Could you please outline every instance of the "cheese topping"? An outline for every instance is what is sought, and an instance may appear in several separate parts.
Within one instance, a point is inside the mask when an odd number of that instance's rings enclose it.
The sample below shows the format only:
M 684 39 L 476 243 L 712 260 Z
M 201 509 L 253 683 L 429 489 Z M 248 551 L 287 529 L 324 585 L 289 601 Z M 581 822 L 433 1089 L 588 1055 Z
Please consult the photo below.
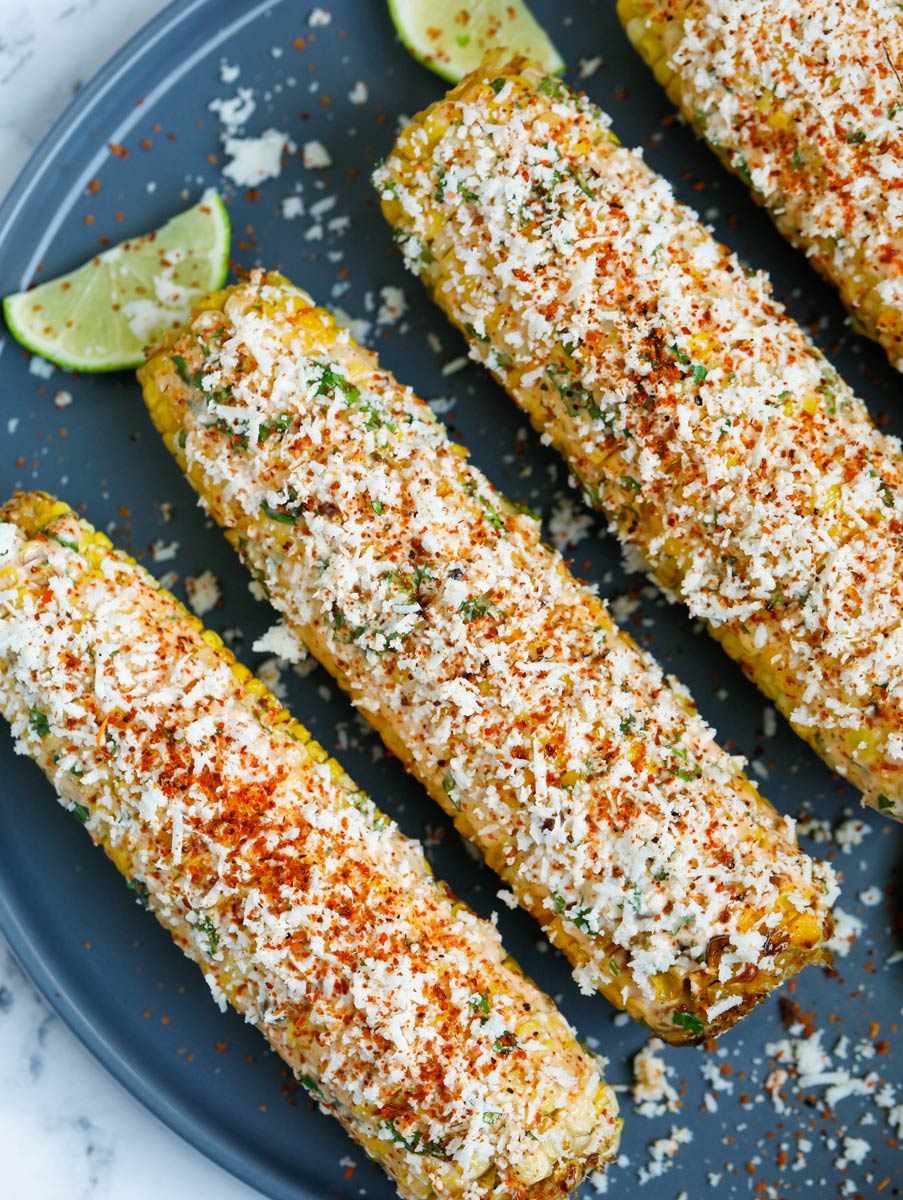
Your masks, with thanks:
M 803 244 L 821 269 L 840 285 L 852 307 L 870 309 L 864 322 L 874 325 L 894 358 L 903 361 L 903 141 L 903 9 L 893 0 L 783 0 L 779 5 L 762 0 L 655 0 L 648 21 L 664 25 L 665 50 L 679 79 L 681 105 L 689 119 L 774 213 L 781 229 Z
M 214 516 L 224 523 L 286 620 L 351 689 L 353 699 L 461 822 L 525 903 L 570 951 L 584 991 L 602 987 L 615 1001 L 677 1036 L 702 1034 L 705 1006 L 737 992 L 750 1007 L 789 969 L 780 949 L 797 940 L 798 921 L 810 922 L 805 955 L 820 943 L 835 885 L 829 868 L 815 864 L 796 847 L 792 824 L 777 817 L 687 702 L 612 621 L 594 593 L 568 575 L 559 556 L 540 544 L 535 520 L 514 510 L 451 442 L 427 405 L 402 388 L 299 290 L 259 277 L 233 291 L 223 310 L 203 313 L 171 356 L 162 388 L 188 470 Z
M 404 1195 L 524 1194 L 523 1187 L 547 1180 L 547 1196 L 564 1195 L 557 1178 L 606 1160 L 616 1134 L 614 1098 L 600 1081 L 598 1061 L 582 1049 L 549 1000 L 507 963 L 495 928 L 460 905 L 430 875 L 418 845 L 404 838 L 338 770 L 312 756 L 260 692 L 240 682 L 228 658 L 213 651 L 182 608 L 140 568 L 109 552 L 95 570 L 75 548 L 85 533 L 71 513 L 29 541 L 14 524 L 0 525 L 0 546 L 6 548 L 0 572 L 0 699 L 20 751 L 39 760 L 64 801 L 131 880 L 132 887 L 201 966 L 212 991 L 258 1025 L 325 1110 L 330 1111 L 402 1182 Z
M 389 216 L 399 227 L 408 264 L 432 283 L 438 300 L 471 336 L 473 356 L 487 363 L 555 443 L 622 538 L 640 551 L 662 584 L 705 620 L 817 749 L 881 808 L 903 816 L 903 762 L 886 731 L 903 729 L 903 459 L 897 439 L 879 434 L 861 403 L 772 296 L 765 276 L 749 272 L 713 239 L 639 156 L 614 144 L 607 117 L 555 81 L 528 74 L 474 84 L 406 131 L 377 179 Z

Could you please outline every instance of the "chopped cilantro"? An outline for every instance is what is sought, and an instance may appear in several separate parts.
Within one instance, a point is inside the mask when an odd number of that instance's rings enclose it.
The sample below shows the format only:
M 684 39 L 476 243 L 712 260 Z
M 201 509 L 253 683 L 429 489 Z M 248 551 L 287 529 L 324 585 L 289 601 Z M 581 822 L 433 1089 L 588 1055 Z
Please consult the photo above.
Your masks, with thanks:
M 472 323 L 467 323 L 464 328 L 468 336 L 484 344 L 487 344 L 491 341 L 489 335 L 484 333 L 482 334 L 478 333 Z
M 322 367 L 322 371 L 317 391 L 317 395 L 322 395 L 339 390 L 350 405 L 360 402 L 360 390 L 327 364 Z
M 146 883 L 136 878 L 132 878 L 128 882 L 129 889 L 135 892 L 139 903 L 145 908 L 149 908 L 150 896 Z
M 448 796 L 451 802 L 458 812 L 461 808 L 461 803 L 455 794 L 456 788 L 456 781 L 453 774 L 449 773 L 443 778 L 442 785 L 444 791 Z
M 495 1040 L 493 1047 L 495 1051 L 503 1056 L 507 1056 L 511 1053 L 519 1046 L 515 1034 L 511 1031 L 507 1030 Z
M 477 996 L 472 996 L 469 1001 L 469 1005 L 472 1010 L 480 1013 L 485 1016 L 488 1016 L 490 1012 L 489 993 L 484 991 Z
M 68 540 L 51 534 L 52 535 L 48 535 L 51 540 L 64 547 L 77 552 L 78 550 L 78 544 Z
M 682 1012 L 677 1012 L 673 1014 L 672 1021 L 673 1024 L 699 1037 L 703 1036 L 704 1032 L 704 1024 L 701 1018 L 693 1014 Z
M 262 501 L 261 507 L 266 516 L 276 522 L 293 526 L 296 522 L 296 516 L 291 513 L 283 512 L 270 506 L 266 501 Z
M 746 158 L 742 153 L 738 153 L 734 158 L 732 162 L 733 168 L 747 186 L 752 186 L 752 178 Z
M 878 806 L 881 811 L 892 811 L 894 808 L 894 803 L 886 795 L 880 794 L 877 797 Z
M 458 610 L 463 616 L 465 622 L 470 623 L 484 617 L 492 606 L 490 601 L 485 596 L 467 597 L 458 607 Z
M 80 823 L 85 824 L 91 815 L 87 807 L 77 802 L 73 803 L 70 810 Z
M 382 502 L 375 499 L 371 499 L 371 508 L 376 515 L 382 515 L 384 511 L 384 506 Z
M 217 951 L 219 943 L 219 936 L 216 929 L 208 915 L 204 915 L 204 917 L 196 921 L 194 925 L 195 930 L 205 938 L 207 943 L 207 950 L 210 956 L 213 956 Z
M 490 86 L 496 95 L 498 95 L 505 85 L 507 81 L 500 77 L 495 79 L 490 82 Z
M 46 737 L 50 732 L 50 727 L 48 719 L 44 713 L 36 708 L 32 708 L 30 714 L 29 727 L 41 737 Z
M 538 86 L 538 91 L 544 95 L 557 100 L 561 100 L 565 98 L 569 89 L 561 80 L 554 76 L 545 75 Z
M 421 1131 L 416 1131 L 407 1139 L 397 1128 L 393 1119 L 386 1119 L 381 1126 L 388 1132 L 391 1139 L 394 1143 L 403 1146 L 409 1153 L 421 1156 L 429 1155 L 441 1158 L 447 1157 L 442 1146 L 425 1139 Z

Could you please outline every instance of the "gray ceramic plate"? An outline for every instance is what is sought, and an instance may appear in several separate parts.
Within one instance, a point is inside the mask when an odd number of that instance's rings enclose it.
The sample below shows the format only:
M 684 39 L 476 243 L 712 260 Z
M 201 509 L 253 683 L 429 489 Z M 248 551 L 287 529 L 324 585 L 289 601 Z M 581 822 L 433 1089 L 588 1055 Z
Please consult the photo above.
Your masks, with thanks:
M 371 330 L 384 362 L 426 396 L 456 399 L 448 418 L 480 464 L 511 496 L 547 513 L 565 488 L 564 473 L 489 379 L 473 365 L 447 378 L 440 366 L 462 355 L 463 345 L 404 272 L 367 180 L 370 166 L 389 149 L 399 113 L 412 113 L 440 94 L 441 83 L 411 60 L 396 40 L 382 0 L 330 0 L 331 24 L 310 28 L 310 3 L 248 4 L 243 0 L 197 0 L 175 4 L 138 36 L 80 95 L 36 154 L 0 212 L 0 294 L 71 268 L 111 240 L 153 228 L 212 185 L 222 187 L 220 121 L 207 105 L 242 86 L 253 87 L 257 106 L 246 132 L 256 134 L 269 125 L 328 147 L 334 163 L 327 171 L 305 170 L 296 157 L 254 197 L 230 195 L 237 262 L 280 267 L 320 299 L 372 321 L 380 287 L 401 285 L 411 307 L 402 323 Z M 198 973 L 129 897 L 115 871 L 60 809 L 35 767 L 16 757 L 5 734 L 0 745 L 0 926 L 40 990 L 97 1057 L 160 1117 L 225 1167 L 274 1198 L 390 1196 L 393 1188 L 332 1122 L 316 1113 L 257 1034 L 232 1015 L 218 1014 Z M 633 1120 L 628 1096 L 623 1148 L 631 1163 L 611 1173 L 618 1196 L 795 1195 L 875 1194 L 901 1195 L 903 1157 L 872 1098 L 852 1096 L 826 1114 L 823 1088 L 787 1085 L 787 1114 L 777 1115 L 761 1086 L 772 1065 L 763 1048 L 785 1032 L 775 999 L 723 1040 L 719 1059 L 733 1090 L 716 1092 L 717 1111 L 704 1105 L 704 1051 L 667 1052 L 684 1097 L 680 1114 Z M 41 486 L 69 500 L 141 558 L 155 539 L 180 543 L 176 559 L 151 568 L 186 576 L 210 567 L 222 581 L 222 606 L 208 618 L 215 628 L 241 627 L 245 657 L 273 615 L 250 598 L 243 569 L 196 509 L 192 495 L 153 432 L 132 375 L 41 378 L 9 337 L 0 346 L 0 491 Z M 539 0 L 535 6 L 573 69 L 584 55 L 605 60 L 582 84 L 614 117 L 623 140 L 646 147 L 649 158 L 749 261 L 773 271 L 777 290 L 803 320 L 822 322 L 816 336 L 882 419 L 902 431 L 901 382 L 873 347 L 846 339 L 839 305 L 686 129 L 668 121 L 669 106 L 626 42 L 609 3 Z M 624 1084 L 644 1031 L 614 1022 L 606 1001 L 581 998 L 562 960 L 542 943 L 531 920 L 497 905 L 495 879 L 475 863 L 424 794 L 361 728 L 323 674 L 288 678 L 291 707 L 411 834 L 424 835 L 438 870 L 484 915 L 496 908 L 509 948 L 610 1060 L 610 1078 Z M 638 601 L 627 626 L 689 684 L 722 737 L 754 759 L 777 806 L 795 815 L 806 805 L 834 826 L 857 801 L 784 726 L 763 738 L 763 702 L 719 650 L 622 570 L 616 547 L 597 523 L 572 553 L 578 570 L 612 596 L 630 594 Z M 844 906 L 865 921 L 866 932 L 835 978 L 813 969 L 798 982 L 793 999 L 813 1014 L 829 1049 L 843 1033 L 850 1038 L 850 1056 L 833 1064 L 899 1082 L 903 1055 L 894 1023 L 900 1019 L 901 966 L 886 963 L 899 945 L 899 829 L 867 813 L 863 843 L 837 860 L 845 875 Z M 637 1174 L 672 1124 L 693 1130 L 667 1174 L 643 1187 Z M 282 199 L 298 192 L 309 207 L 328 196 L 336 203 L 322 218 L 282 219 Z M 861 1163 L 841 1168 L 842 1127 L 869 1144 Z M 370 94 L 360 107 L 348 98 L 359 80 Z M 234 84 L 220 80 L 223 62 L 241 68 Z M 865 907 L 857 895 L 875 884 L 878 904 Z M 350 217 L 346 231 L 328 228 L 329 219 Z M 53 399 L 62 390 L 74 404 L 58 410 Z M 802 1136 L 806 1166 L 792 1170 Z M 175 506 L 170 523 L 160 519 L 163 501 Z M 346 1155 L 358 1165 L 349 1179 Z

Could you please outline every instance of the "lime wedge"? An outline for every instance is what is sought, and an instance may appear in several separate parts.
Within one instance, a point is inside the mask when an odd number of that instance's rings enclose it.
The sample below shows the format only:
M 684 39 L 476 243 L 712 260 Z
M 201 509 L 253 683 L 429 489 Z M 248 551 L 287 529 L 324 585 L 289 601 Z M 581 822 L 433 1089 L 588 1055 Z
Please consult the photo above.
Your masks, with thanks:
M 548 73 L 559 73 L 565 66 L 556 48 L 522 0 L 422 0 L 388 0 L 390 15 L 403 43 L 416 59 L 447 81 L 457 82 L 479 65 L 487 51 L 501 47 L 538 61 Z
M 230 222 L 225 208 L 218 194 L 209 190 L 197 205 L 169 221 L 159 230 L 112 247 L 73 272 L 2 300 L 4 316 L 10 332 L 24 347 L 62 367 L 92 373 L 137 367 L 144 361 L 144 347 L 160 338 L 169 328 L 184 321 L 200 296 L 222 286 L 227 274 L 230 242 Z

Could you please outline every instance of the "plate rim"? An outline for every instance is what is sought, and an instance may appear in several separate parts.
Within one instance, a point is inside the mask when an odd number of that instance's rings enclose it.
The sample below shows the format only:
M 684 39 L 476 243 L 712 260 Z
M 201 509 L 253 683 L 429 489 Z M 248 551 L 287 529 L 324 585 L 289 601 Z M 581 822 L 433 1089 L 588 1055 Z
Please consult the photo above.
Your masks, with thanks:
M 104 1031 L 67 992 L 51 965 L 43 959 L 0 887 L 0 931 L 20 969 L 45 1002 L 98 1063 L 146 1112 L 215 1164 L 251 1188 L 276 1200 L 320 1199 L 320 1193 L 304 1181 L 278 1168 L 250 1162 L 227 1142 L 203 1116 L 156 1088 L 149 1092 L 136 1066 L 109 1040 Z M 0 246 L 4 245 L 29 198 L 65 148 L 69 138 L 136 61 L 185 22 L 216 10 L 216 0 L 173 0 L 135 32 L 79 90 L 41 138 L 0 203 Z

